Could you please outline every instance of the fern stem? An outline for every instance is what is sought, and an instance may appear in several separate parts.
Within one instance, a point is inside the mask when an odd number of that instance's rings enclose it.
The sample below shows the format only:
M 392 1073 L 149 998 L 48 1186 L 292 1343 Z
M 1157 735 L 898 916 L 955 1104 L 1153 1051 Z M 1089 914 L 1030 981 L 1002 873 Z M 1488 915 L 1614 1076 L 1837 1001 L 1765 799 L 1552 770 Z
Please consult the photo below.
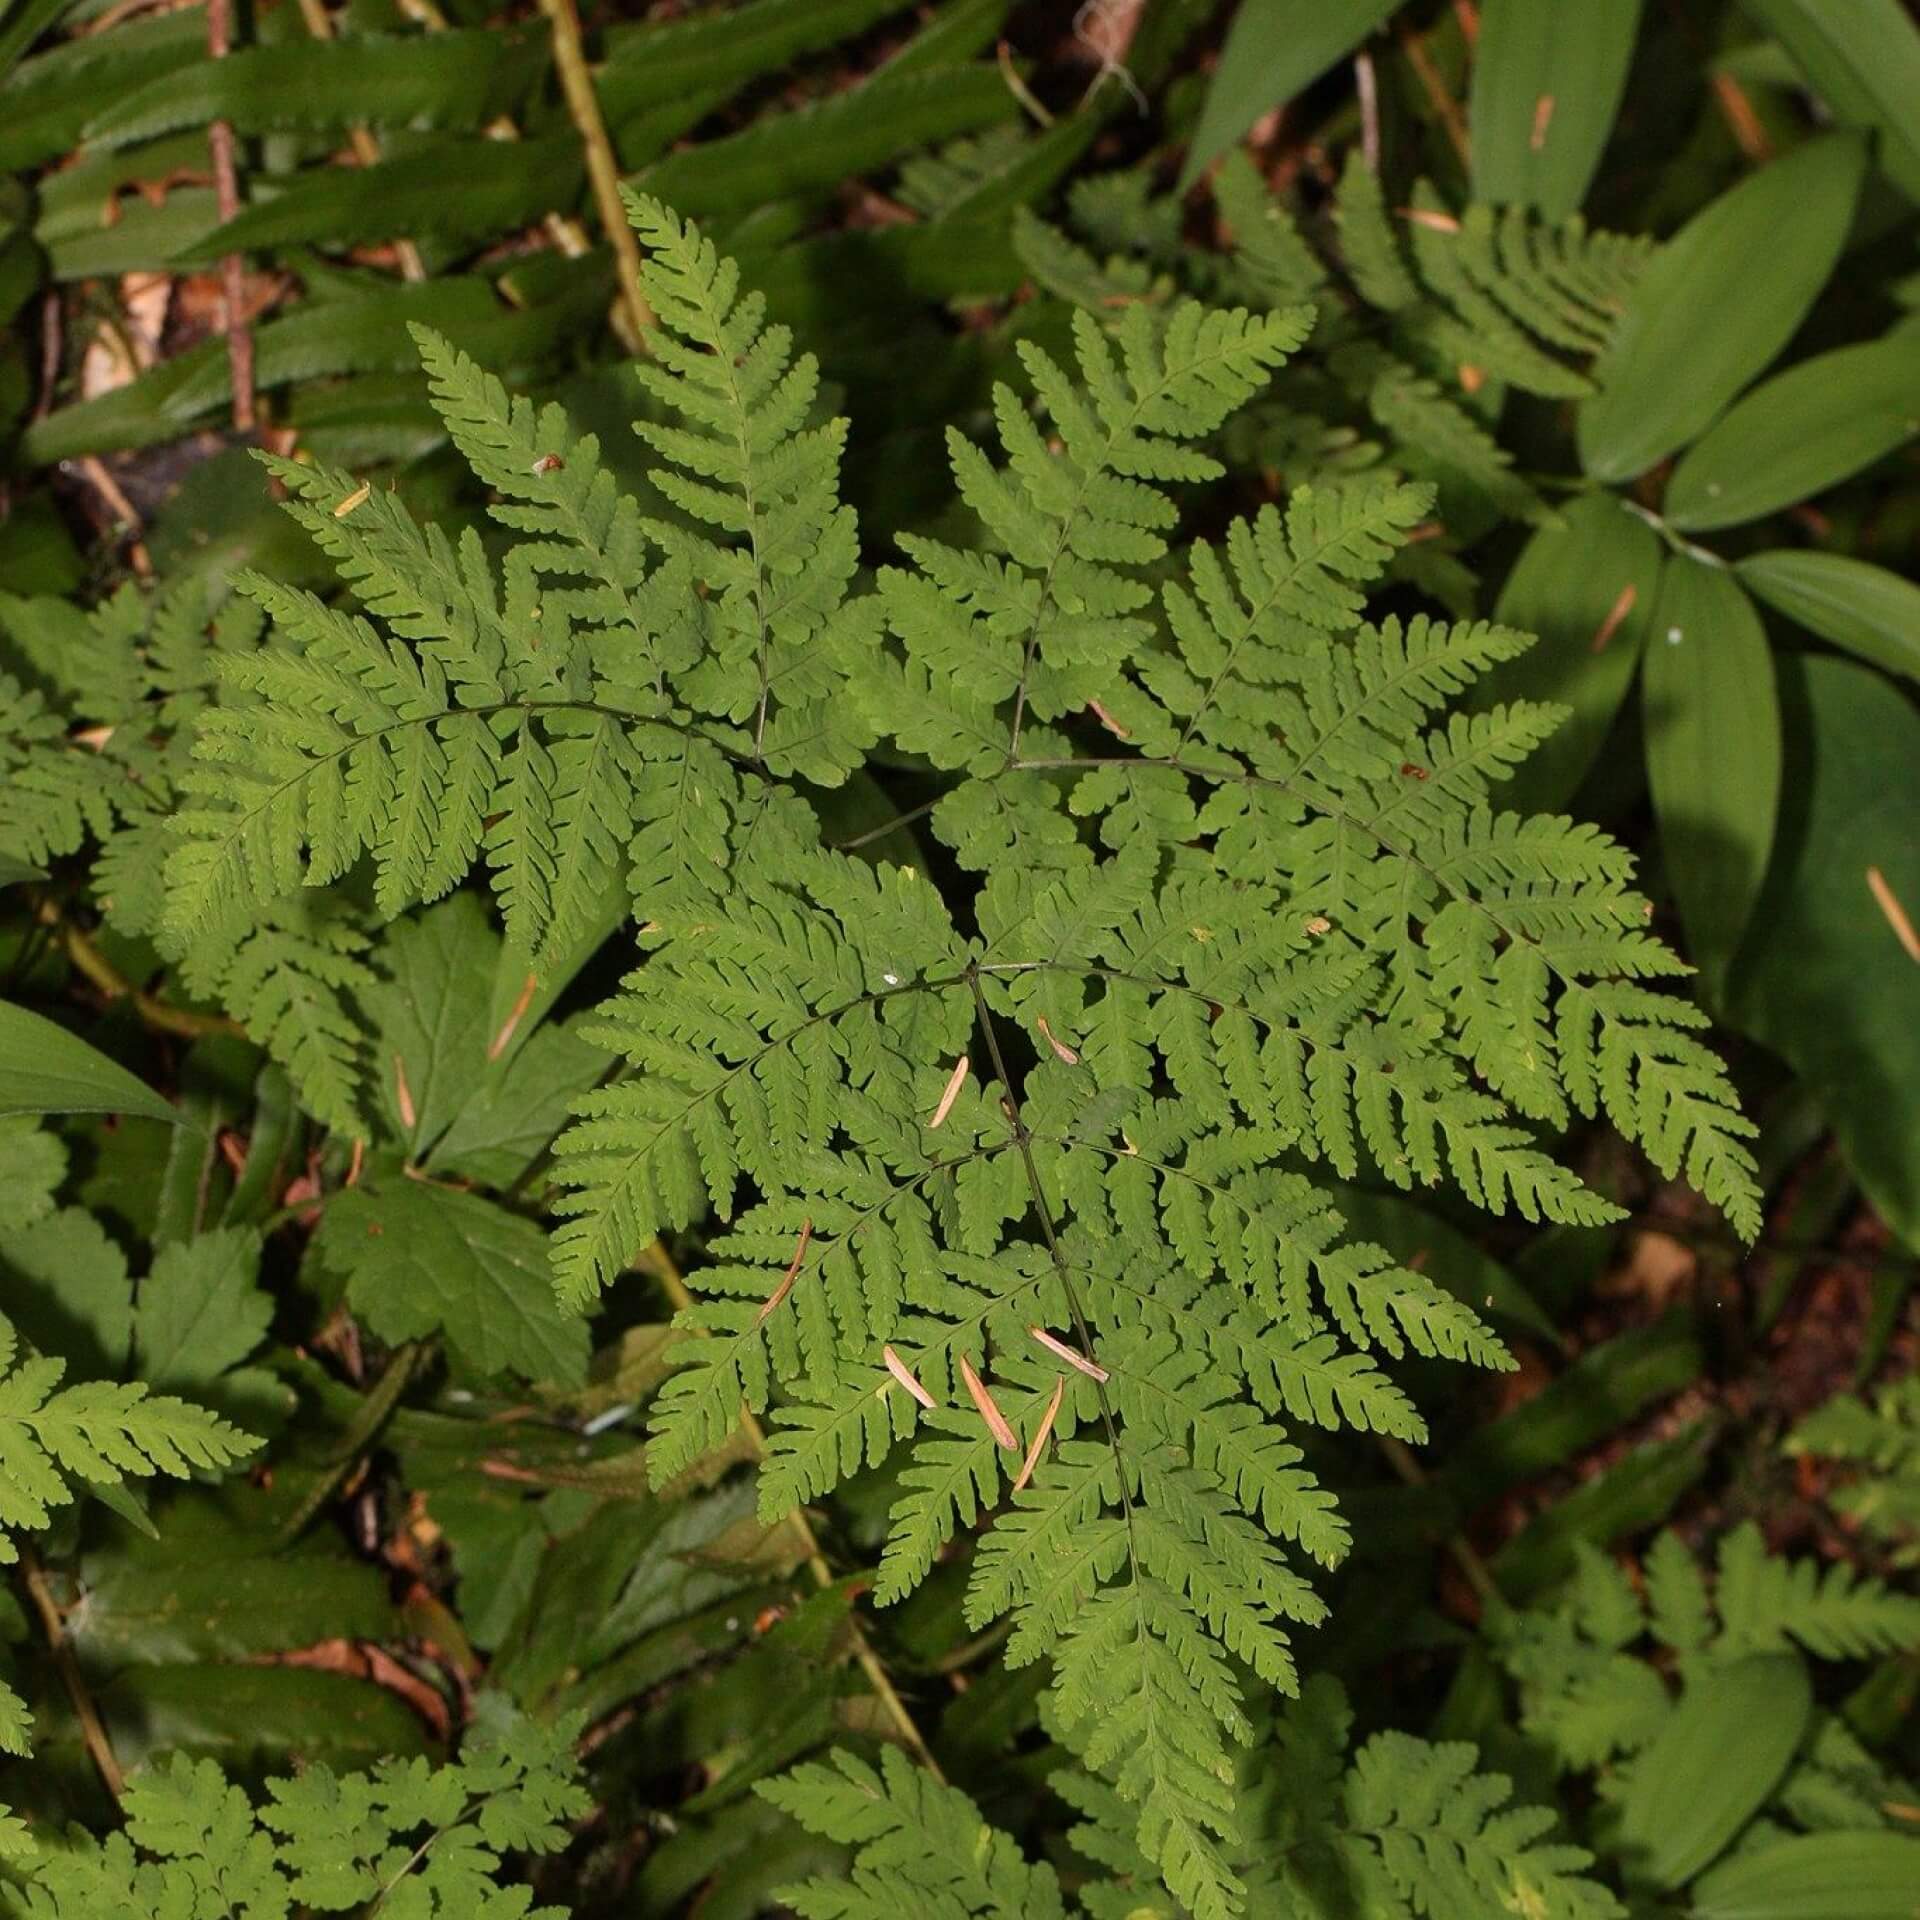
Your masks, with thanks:
M 49 1588 L 43 1563 L 31 1543 L 21 1542 L 19 1550 L 23 1584 L 41 1620 L 52 1658 L 79 1721 L 84 1743 L 104 1786 L 117 1804 L 121 1800 L 126 1781 L 107 1732 L 66 1635 L 60 1609 Z
M 975 1002 L 977 1018 L 1000 1086 L 1028 1183 L 1032 1207 L 1068 1305 L 1080 1351 L 1094 1372 L 1094 1387 L 1107 1440 L 1114 1457 L 1116 1484 L 1126 1531 L 1128 1562 L 1136 1600 L 1144 1585 L 1136 1538 L 1132 1493 L 1128 1484 L 1125 1458 L 1104 1373 L 1098 1370 L 1090 1324 L 1063 1252 L 1032 1148 L 1033 1137 L 1012 1084 L 975 964 L 969 967 L 965 976 Z
M 918 1726 L 872 1648 L 858 1619 L 848 1616 L 858 1666 L 893 1723 L 902 1743 L 934 1779 L 946 1785 L 946 1778 Z M 678 1312 L 688 1311 L 694 1304 L 693 1296 L 663 1243 L 656 1239 L 640 1259 L 655 1276 Z M 809 1572 L 822 1590 L 834 1584 L 834 1576 L 814 1532 L 803 1511 L 797 1507 L 788 1518 L 803 1547 Z M 740 1422 L 756 1459 L 766 1456 L 765 1433 L 754 1413 L 743 1405 Z
M 578 221 L 555 210 L 546 216 L 543 226 L 564 258 L 577 259 L 592 250 L 590 240 Z M 400 11 L 423 26 L 427 32 L 451 31 L 451 23 L 435 0 L 398 0 Z M 639 351 L 643 342 L 631 333 L 631 324 L 624 303 L 617 301 L 610 315 L 614 332 L 631 351 Z M 489 137 L 511 142 L 521 139 L 521 130 L 512 118 L 502 114 L 484 128 Z
M 655 321 L 640 284 L 641 261 L 637 241 L 621 200 L 619 169 L 584 53 L 579 14 L 574 0 L 539 0 L 551 27 L 554 53 L 569 111 L 585 149 L 586 167 L 600 217 L 615 258 L 617 280 L 616 327 L 630 351 L 642 351 L 645 332 Z
M 835 843 L 834 850 L 841 853 L 851 852 L 906 828 L 936 809 L 942 799 L 946 797 L 944 793 L 913 807 L 897 813 L 879 825 L 844 841 Z
M 56 902 L 44 897 L 37 908 L 38 918 L 60 938 L 70 964 L 110 1000 L 129 999 L 142 1022 L 153 1029 L 191 1040 L 220 1034 L 244 1037 L 244 1028 L 227 1016 L 197 1013 L 169 1005 L 129 981 L 99 950 L 88 935 L 68 920 Z

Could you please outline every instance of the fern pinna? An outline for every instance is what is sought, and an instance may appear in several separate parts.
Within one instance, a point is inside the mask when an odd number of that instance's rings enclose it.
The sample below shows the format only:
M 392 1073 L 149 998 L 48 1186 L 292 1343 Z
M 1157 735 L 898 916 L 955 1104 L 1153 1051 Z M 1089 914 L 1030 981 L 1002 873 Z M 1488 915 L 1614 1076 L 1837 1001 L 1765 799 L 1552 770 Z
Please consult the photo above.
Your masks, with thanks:
M 204 946 L 371 855 L 378 908 L 394 915 L 488 865 L 512 941 L 539 975 L 630 910 L 643 956 L 592 1034 L 627 1062 L 557 1143 L 556 1284 L 583 1307 L 657 1236 L 716 1218 L 678 1371 L 662 1399 L 649 1464 L 664 1483 L 729 1435 L 744 1405 L 773 1419 L 761 1502 L 776 1515 L 903 1451 L 877 1599 L 898 1600 L 986 1513 L 967 1602 L 976 1625 L 1011 1616 L 1008 1660 L 1052 1663 L 1052 1724 L 1132 1808 L 1138 1846 L 1200 1920 L 1241 1909 L 1244 1819 L 1232 1756 L 1266 1689 L 1296 1690 L 1293 1630 L 1324 1611 L 1304 1567 L 1341 1558 L 1347 1528 L 1289 1430 L 1353 1428 L 1420 1440 L 1421 1416 L 1384 1364 L 1409 1352 L 1504 1367 L 1504 1348 L 1467 1303 L 1346 1232 L 1325 1178 L 1454 1184 L 1481 1208 L 1587 1223 L 1616 1212 L 1542 1150 L 1540 1133 L 1598 1112 L 1753 1232 L 1756 1201 L 1744 1122 L 1691 1003 L 1655 987 L 1684 967 L 1649 934 L 1623 851 L 1586 826 L 1496 811 L 1497 783 L 1557 719 L 1527 702 L 1449 716 L 1449 702 L 1528 638 L 1483 622 L 1364 618 L 1364 594 L 1430 509 L 1428 489 L 1381 477 L 1297 494 L 1175 554 L 1175 491 L 1222 477 L 1202 443 L 1304 342 L 1313 314 L 1136 303 L 1073 315 L 1072 364 L 1023 342 L 1031 395 L 995 392 L 997 451 L 949 434 L 962 513 L 866 579 L 836 481 L 845 423 L 818 424 L 814 368 L 693 228 L 636 198 L 657 331 L 638 374 L 668 419 L 640 429 L 659 461 L 646 502 L 625 498 L 559 409 L 536 412 L 438 341 L 422 339 L 437 405 L 517 540 L 496 565 L 476 537 L 454 545 L 345 473 L 274 461 L 295 515 L 338 560 L 363 612 L 249 579 L 275 630 L 258 650 L 225 654 L 169 876 L 168 937 Z M 931 798 L 849 845 L 830 845 L 814 800 L 879 751 Z M 873 848 L 923 820 L 935 843 L 902 862 Z

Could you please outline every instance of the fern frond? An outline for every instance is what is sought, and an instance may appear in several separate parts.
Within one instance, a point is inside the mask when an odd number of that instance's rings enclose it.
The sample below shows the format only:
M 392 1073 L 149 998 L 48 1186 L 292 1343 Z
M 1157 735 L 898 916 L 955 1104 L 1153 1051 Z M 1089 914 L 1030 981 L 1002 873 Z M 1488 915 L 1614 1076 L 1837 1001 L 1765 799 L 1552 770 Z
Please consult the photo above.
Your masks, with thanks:
M 765 324 L 765 302 L 758 293 L 740 294 L 738 270 L 692 227 L 646 196 L 630 193 L 628 207 L 647 254 L 642 283 L 660 321 L 636 376 L 684 425 L 637 424 L 643 439 L 666 462 L 650 476 L 667 500 L 705 533 L 650 521 L 650 535 L 685 556 L 693 575 L 711 590 L 713 615 L 706 655 L 680 684 L 692 706 L 745 727 L 755 760 L 774 770 L 832 786 L 860 762 L 874 740 L 845 691 L 878 637 L 872 606 L 847 599 L 859 552 L 855 515 L 839 501 L 838 479 L 847 421 L 808 425 L 818 397 L 818 367 L 811 353 L 794 358 L 789 329 Z
M 1131 1847 L 1198 1920 L 1224 1920 L 1263 1893 L 1256 1771 L 1268 1696 L 1296 1687 L 1294 1638 L 1324 1613 L 1310 1573 L 1341 1558 L 1348 1532 L 1297 1430 L 1425 1433 L 1391 1366 L 1409 1354 L 1503 1367 L 1507 1352 L 1465 1300 L 1348 1231 L 1326 1177 L 1457 1188 L 1474 1206 L 1578 1224 L 1615 1217 L 1546 1151 L 1545 1131 L 1596 1109 L 1703 1182 L 1745 1224 L 1756 1208 L 1740 1115 L 1691 1008 L 1656 989 L 1683 969 L 1648 933 L 1625 853 L 1594 830 L 1497 812 L 1499 787 L 1559 716 L 1533 702 L 1451 711 L 1526 636 L 1478 620 L 1367 616 L 1366 595 L 1428 521 L 1432 489 L 1376 474 L 1305 490 L 1177 556 L 1174 489 L 1222 473 L 1207 444 L 1345 298 L 1306 268 L 1301 230 L 1270 220 L 1217 285 L 1298 283 L 1312 304 L 1273 314 L 1152 297 L 1071 318 L 1072 363 L 1021 341 L 1030 395 L 995 389 L 996 448 L 949 437 L 960 513 L 856 593 L 857 528 L 837 497 L 845 423 L 818 419 L 817 369 L 695 228 L 635 201 L 649 258 L 652 496 L 622 501 L 591 444 L 428 340 L 432 391 L 516 544 L 452 543 L 335 471 L 283 468 L 296 517 L 338 562 L 362 610 L 254 583 L 277 634 L 218 652 L 222 700 L 198 719 L 195 794 L 169 874 L 168 940 L 197 967 L 362 863 L 388 916 L 490 863 L 512 943 L 539 971 L 627 896 L 640 925 L 638 962 L 589 1029 L 620 1061 L 554 1146 L 559 1291 L 584 1306 L 660 1236 L 712 1222 L 652 1420 L 648 1470 L 663 1485 L 727 1439 L 745 1407 L 768 1422 L 759 1504 L 767 1522 L 882 1464 L 894 1478 L 877 1597 L 900 1601 L 951 1557 L 975 1625 L 1009 1619 L 1009 1659 L 1050 1663 L 1049 1724 L 1110 1786 Z M 1347 1850 L 1373 1901 L 1605 1913 L 1538 1820 L 1437 1748 L 1430 1795 L 1376 1806 L 1412 1750 L 1383 1748 L 1354 1773 Z M 1511 238 L 1518 293 L 1495 294 L 1467 251 L 1436 258 L 1357 180 L 1341 206 L 1350 267 L 1392 315 L 1393 368 L 1438 381 L 1468 321 L 1545 391 L 1566 390 L 1547 290 L 1567 259 Z M 1014 1870 L 896 1857 L 890 1777 L 810 1775 L 801 1799 L 862 1853 L 852 1890 L 797 1892 L 807 1912 L 956 1911 L 1002 1898 Z M 808 787 L 841 782 L 880 740 L 920 758 L 934 831 L 961 856 L 940 874 L 828 850 Z M 1299 1722 L 1329 1818 L 1340 1794 L 1345 1714 L 1316 1699 Z M 1090 208 L 1178 259 L 1179 215 L 1140 191 Z M 1436 466 L 1497 488 L 1466 397 Z
M 49 1920 L 87 1920 L 152 1915 L 285 1915 L 294 1909 L 334 1912 L 374 1905 L 425 1915 L 459 1913 L 480 1920 L 566 1920 L 558 1906 L 531 1907 L 525 1887 L 510 1890 L 496 1881 L 507 1852 L 552 1853 L 567 1844 L 569 1825 L 589 1804 L 571 1748 L 580 1726 L 574 1717 L 543 1725 L 515 1716 L 506 1739 L 477 1744 L 458 1762 L 435 1768 L 422 1759 L 382 1761 L 372 1772 L 339 1776 L 322 1763 L 267 1783 L 267 1805 L 258 1808 L 213 1760 L 179 1756 L 141 1770 L 122 1796 L 126 1827 L 98 1845 L 90 1840 L 35 1856 L 26 1869 L 33 1914 Z
M 1035 342 L 1019 342 L 1020 355 L 1055 437 L 1047 439 L 1010 388 L 996 387 L 995 416 L 1007 467 L 997 470 L 975 443 L 952 431 L 947 442 L 959 491 L 986 531 L 986 552 L 974 553 L 922 535 L 902 537 L 914 570 L 882 569 L 879 584 L 887 624 L 906 649 L 903 664 L 874 686 L 874 717 L 890 727 L 897 711 L 923 714 L 911 737 L 939 765 L 986 769 L 1018 755 L 1027 717 L 1054 718 L 1103 695 L 1148 630 L 1137 615 L 1151 595 L 1133 572 L 1160 559 L 1176 512 L 1161 483 L 1210 480 L 1222 470 L 1212 458 L 1181 444 L 1212 432 L 1305 337 L 1311 315 L 1300 309 L 1264 316 L 1206 309 L 1188 300 L 1159 317 L 1136 305 L 1125 309 L 1110 338 L 1082 308 L 1072 315 L 1079 383 Z M 992 708 L 1011 698 L 1013 712 L 1002 728 L 989 719 Z
M 1719 1542 L 1715 1580 L 1708 1581 L 1687 1545 L 1672 1531 L 1661 1534 L 1644 1557 L 1644 1603 L 1615 1562 L 1583 1543 L 1571 1587 L 1555 1606 L 1497 1615 L 1490 1624 L 1497 1656 L 1520 1686 L 1523 1725 L 1545 1741 L 1563 1767 L 1590 1767 L 1649 1744 L 1671 1710 L 1661 1671 L 1635 1650 L 1646 1634 L 1688 1664 L 1803 1648 L 1822 1658 L 1843 1660 L 1911 1646 L 1920 1634 L 1920 1601 L 1846 1566 L 1768 1553 L 1758 1526 L 1747 1522 Z
M 255 1450 L 259 1442 L 201 1408 L 171 1396 L 150 1394 L 144 1384 L 87 1381 L 61 1388 L 65 1362 L 48 1356 L 18 1361 L 18 1339 L 12 1324 L 0 1315 L 0 1528 L 31 1530 L 47 1526 L 55 1510 L 74 1499 L 71 1482 L 110 1487 L 155 1473 L 183 1478 L 195 1470 L 228 1466 Z M 18 1554 L 7 1534 L 0 1530 L 0 1562 L 11 1563 Z
M 842 1920 L 891 1920 L 903 1913 L 978 1916 L 980 1920 L 1063 1920 L 1066 1910 L 1056 1877 L 1046 1864 L 1028 1865 L 1010 1838 L 984 1825 L 978 1809 L 966 1795 L 914 1768 L 896 1748 L 885 1747 L 877 1770 L 844 1751 L 756 1786 L 756 1792 L 811 1832 L 855 1850 L 850 1885 L 820 1879 L 775 1890 L 774 1897 L 803 1915 Z
M 1624 1911 L 1610 1892 L 1583 1872 L 1593 1861 L 1586 1850 L 1549 1839 L 1555 1816 L 1547 1808 L 1506 1806 L 1513 1786 L 1504 1775 L 1475 1773 L 1476 1749 L 1464 1743 L 1431 1743 L 1396 1731 L 1377 1734 L 1356 1753 L 1344 1796 L 1347 1831 L 1342 1851 L 1374 1898 L 1396 1897 L 1439 1917 L 1505 1911 L 1542 1916 L 1542 1920 L 1612 1920 Z
M 1718 1550 L 1714 1602 L 1721 1628 L 1712 1645 L 1714 1653 L 1728 1655 L 1777 1650 L 1794 1641 L 1823 1658 L 1840 1659 L 1891 1651 L 1920 1643 L 1920 1597 L 1898 1592 L 1838 1561 L 1821 1570 L 1814 1561 L 1767 1554 L 1758 1526 L 1749 1522 L 1725 1537 Z

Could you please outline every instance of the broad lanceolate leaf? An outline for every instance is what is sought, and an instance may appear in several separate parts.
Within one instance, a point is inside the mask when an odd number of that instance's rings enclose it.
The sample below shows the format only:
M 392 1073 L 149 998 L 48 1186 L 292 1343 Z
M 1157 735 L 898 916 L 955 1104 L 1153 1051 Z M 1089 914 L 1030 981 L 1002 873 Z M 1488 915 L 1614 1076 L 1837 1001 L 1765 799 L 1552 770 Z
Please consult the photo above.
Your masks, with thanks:
M 1842 554 L 1816 550 L 1781 549 L 1754 554 L 1737 563 L 1736 571 L 1743 585 L 1808 631 L 1881 669 L 1920 680 L 1920 585 L 1882 567 Z
M 1659 542 L 1647 523 L 1606 492 L 1577 498 L 1564 512 L 1564 525 L 1543 527 L 1531 534 L 1502 590 L 1494 612 L 1502 624 L 1539 636 L 1533 649 L 1495 668 L 1471 698 L 1476 707 L 1521 697 L 1555 702 L 1567 709 L 1567 718 L 1514 773 L 1506 798 L 1517 810 L 1558 810 L 1566 806 L 1598 755 L 1631 684 L 1654 616 L 1662 557 Z
M 1669 481 L 1662 510 L 1672 525 L 1690 532 L 1734 525 L 1795 504 L 1841 482 L 1920 433 L 1920 326 L 1907 322 L 1881 340 L 1816 355 L 1746 393 L 1680 460 Z
M 1393 11 L 1394 0 L 1246 0 L 1234 16 L 1188 149 L 1179 185 L 1184 190 L 1267 111 L 1288 101 L 1355 48 Z
M 1920 760 L 1920 722 L 1907 699 L 1878 676 L 1848 662 L 1817 658 L 1782 666 L 1793 773 L 1782 818 L 1778 859 L 1758 913 L 1769 935 L 1744 954 L 1728 997 L 1736 1020 L 1788 1061 L 1815 1090 L 1858 1178 L 1879 1212 L 1911 1247 L 1920 1248 L 1920 1175 L 1911 1146 L 1920 1135 L 1920 1025 L 1912 1016 L 1920 959 L 1912 929 L 1920 924 L 1920 830 L 1912 803 L 1914 767 Z
M 477 135 L 436 137 L 403 154 L 364 167 L 316 169 L 297 175 L 282 194 L 249 206 L 177 256 L 185 266 L 215 261 L 230 253 L 300 244 L 350 247 L 412 235 L 464 239 L 495 236 L 572 205 L 585 176 L 580 144 L 571 134 L 508 143 Z M 461 183 L 459 192 L 448 192 L 449 180 Z
M 1641 0 L 1588 0 L 1570 9 L 1551 0 L 1490 0 L 1481 10 L 1469 99 L 1473 191 L 1476 201 L 1531 204 L 1549 219 L 1560 220 L 1578 211 L 1596 169 L 1623 92 L 1640 20 Z
M 756 0 L 721 14 L 705 14 L 611 26 L 605 35 L 607 56 L 595 77 L 603 112 L 614 127 L 643 109 L 734 89 L 805 54 L 858 33 L 897 8 L 894 0 Z
M 183 1114 L 127 1071 L 64 1028 L 23 1008 L 0 1002 L 0 1114 L 81 1113 L 126 1113 L 177 1125 L 188 1124 Z
M 1758 897 L 1771 853 L 1781 784 L 1780 723 L 1770 654 L 1759 616 L 1729 570 L 1679 556 L 1666 560 L 1648 648 L 1643 686 L 1648 768 L 1665 862 L 1687 933 L 1690 955 L 1718 992 Z
M 1677 1706 L 1653 1744 L 1638 1758 L 1620 1817 L 1619 1840 L 1624 1866 L 1633 1879 L 1657 1891 L 1679 1887 L 1712 1862 L 1765 1803 L 1797 1748 L 1813 1699 L 1804 1661 L 1791 1654 L 1764 1654 L 1692 1669 Z
M 1789 341 L 1831 273 L 1846 239 L 1866 157 L 1860 142 L 1850 135 L 1825 135 L 1755 173 L 1714 201 L 1663 248 L 1641 278 L 1611 346 L 1594 371 L 1601 391 L 1581 407 L 1576 434 L 1587 473 L 1614 483 L 1633 477 L 1696 436 Z
M 1744 0 L 1744 8 L 1786 48 L 1813 88 L 1844 124 L 1874 130 L 1880 165 L 1913 201 L 1920 202 L 1920 139 L 1914 126 L 1913 101 L 1920 96 L 1920 29 L 1899 0 L 1849 0 L 1837 7 L 1828 0 Z
M 1914 1905 L 1914 1887 L 1920 1883 L 1920 1836 L 1896 1831 L 1836 1831 L 1777 1838 L 1737 1853 L 1695 1882 L 1687 1894 L 1690 1920 L 1908 1920 Z
M 222 60 L 201 62 L 118 97 L 86 127 L 86 139 L 109 146 L 127 145 L 222 118 L 243 134 L 265 134 L 285 129 L 343 130 L 354 125 L 477 128 L 509 106 L 503 75 L 521 90 L 539 76 L 530 48 L 499 31 L 473 29 L 423 36 L 353 35 L 317 42 L 300 36 L 282 45 L 238 48 Z
M 886 165 L 903 153 L 1011 116 L 1018 108 L 992 65 L 975 64 L 891 75 L 885 69 L 850 90 L 761 121 L 743 131 L 664 158 L 642 173 L 637 184 L 649 197 L 693 216 L 738 215 L 778 197 L 826 189 L 840 179 Z

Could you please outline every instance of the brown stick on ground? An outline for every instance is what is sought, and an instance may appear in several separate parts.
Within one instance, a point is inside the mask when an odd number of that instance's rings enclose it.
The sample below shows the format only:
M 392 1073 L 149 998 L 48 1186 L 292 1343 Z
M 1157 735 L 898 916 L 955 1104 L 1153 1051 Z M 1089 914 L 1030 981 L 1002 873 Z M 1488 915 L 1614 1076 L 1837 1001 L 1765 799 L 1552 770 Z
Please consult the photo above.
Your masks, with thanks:
M 538 0 L 551 26 L 555 59 L 571 118 L 584 145 L 587 171 L 600 218 L 615 259 L 618 287 L 614 313 L 617 331 L 632 351 L 640 351 L 645 330 L 653 324 L 654 316 L 640 286 L 641 255 L 621 197 L 618 161 L 605 125 L 584 50 L 579 16 L 574 0 Z
M 244 264 L 240 253 L 230 252 L 222 261 L 223 297 L 234 427 L 245 433 L 255 426 L 253 344 L 245 307 Z M 219 216 L 223 224 L 236 217 L 240 207 L 232 125 L 223 119 L 212 122 L 209 135 Z M 231 0 L 207 0 L 207 34 L 209 58 L 224 59 L 231 44 Z
M 19 1558 L 24 1585 L 42 1624 L 54 1665 L 66 1690 L 80 1726 L 83 1742 L 105 1787 L 116 1803 L 124 1792 L 125 1780 L 105 1727 L 66 1635 L 62 1613 L 50 1590 L 44 1568 L 32 1544 L 21 1543 Z

